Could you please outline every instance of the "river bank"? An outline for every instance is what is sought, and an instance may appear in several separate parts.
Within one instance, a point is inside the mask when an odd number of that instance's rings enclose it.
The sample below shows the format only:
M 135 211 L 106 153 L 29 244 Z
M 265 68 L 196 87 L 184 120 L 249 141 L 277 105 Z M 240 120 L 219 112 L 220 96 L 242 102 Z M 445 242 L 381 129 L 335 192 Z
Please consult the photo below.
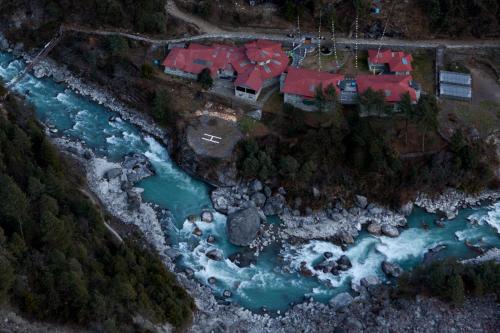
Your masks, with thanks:
M 197 280 L 189 279 L 187 274 L 183 272 L 177 272 L 178 278 L 186 289 L 196 298 L 199 311 L 196 315 L 192 331 L 209 331 L 217 328 L 228 331 L 247 330 L 258 332 L 266 332 L 293 331 L 302 326 L 303 330 L 320 331 L 328 330 L 325 323 L 334 324 L 337 317 L 335 308 L 315 301 L 303 303 L 293 307 L 284 314 L 276 317 L 264 314 L 256 314 L 242 308 L 235 304 L 226 305 L 214 296 L 210 288 L 201 284 Z M 56 138 L 56 143 L 62 148 L 78 156 L 86 166 L 89 182 L 96 193 L 104 203 L 108 210 L 126 222 L 139 223 L 141 228 L 148 239 L 163 254 L 168 267 L 175 271 L 172 259 L 178 255 L 166 243 L 164 232 L 166 221 L 162 222 L 153 205 L 137 200 L 141 197 L 136 195 L 141 189 L 131 189 L 126 186 L 122 188 L 121 177 L 129 174 L 130 169 L 122 163 L 112 162 L 97 156 L 82 144 L 68 139 Z M 274 213 L 275 207 L 268 207 L 268 213 Z M 114 175 L 110 174 L 109 170 L 115 170 Z M 154 146 L 154 142 L 149 142 L 150 146 Z M 113 98 L 104 100 L 109 102 Z M 275 201 L 282 201 L 278 197 Z M 353 228 L 358 231 L 357 225 Z

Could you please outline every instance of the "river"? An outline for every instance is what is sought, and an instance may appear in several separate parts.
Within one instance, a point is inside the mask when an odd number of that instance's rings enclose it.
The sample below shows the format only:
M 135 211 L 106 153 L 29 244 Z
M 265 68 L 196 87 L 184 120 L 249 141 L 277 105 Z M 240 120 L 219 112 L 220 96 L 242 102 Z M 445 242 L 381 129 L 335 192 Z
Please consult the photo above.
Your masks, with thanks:
M 402 231 L 398 238 L 376 237 L 363 232 L 353 245 L 344 252 L 341 248 L 328 242 L 314 241 L 305 245 L 280 247 L 276 245 L 269 246 L 260 255 L 256 265 L 240 269 L 227 259 L 222 261 L 209 260 L 204 254 L 209 248 L 216 247 L 223 251 L 225 258 L 239 249 L 228 242 L 225 230 L 225 216 L 214 212 L 215 223 L 196 223 L 204 233 L 201 239 L 192 234 L 194 226 L 187 218 L 193 215 L 199 216 L 200 212 L 205 209 L 213 211 L 209 196 L 210 186 L 188 175 L 175 165 L 164 146 L 112 112 L 88 99 L 79 95 L 48 78 L 38 79 L 28 74 L 16 87 L 17 92 L 25 96 L 34 105 L 38 119 L 59 134 L 82 142 L 99 156 L 115 162 L 132 152 L 145 154 L 153 165 L 157 174 L 140 182 L 136 186 L 144 189 L 143 200 L 156 204 L 171 211 L 175 221 L 169 236 L 172 246 L 183 253 L 178 265 L 193 269 L 199 282 L 206 284 L 209 277 L 216 277 L 217 283 L 211 286 L 216 294 L 221 295 L 225 289 L 232 292 L 231 300 L 249 309 L 258 310 L 264 307 L 270 310 L 284 310 L 294 303 L 310 297 L 320 301 L 327 301 L 337 293 L 350 289 L 351 281 L 356 282 L 367 275 L 377 275 L 382 279 L 386 279 L 380 267 L 383 260 L 398 263 L 405 269 L 409 269 L 421 262 L 425 253 L 433 247 L 443 244 L 447 247 L 439 253 L 440 257 L 469 258 L 478 255 L 464 244 L 464 240 L 485 248 L 500 247 L 500 203 L 460 211 L 458 217 L 445 223 L 445 227 L 439 227 L 434 223 L 436 217 L 417 208 L 408 219 L 408 228 Z M 311 269 L 326 250 L 336 257 L 346 253 L 354 267 L 338 276 L 322 273 L 315 277 L 303 277 L 296 271 L 304 260 Z M 8 53 L 0 53 L 0 77 L 8 82 L 26 65 Z M 209 244 L 206 240 L 208 235 L 215 236 L 217 243 Z M 426 221 L 430 228 L 422 229 L 422 221 Z M 467 218 L 479 221 L 473 224 Z

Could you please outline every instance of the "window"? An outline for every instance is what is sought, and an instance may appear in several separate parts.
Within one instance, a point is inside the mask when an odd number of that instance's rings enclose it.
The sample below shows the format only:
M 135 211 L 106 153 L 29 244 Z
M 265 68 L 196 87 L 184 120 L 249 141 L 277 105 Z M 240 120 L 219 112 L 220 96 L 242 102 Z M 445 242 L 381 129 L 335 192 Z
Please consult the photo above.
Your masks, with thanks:
M 236 89 L 236 90 L 241 92 L 245 92 L 245 88 L 237 86 Z

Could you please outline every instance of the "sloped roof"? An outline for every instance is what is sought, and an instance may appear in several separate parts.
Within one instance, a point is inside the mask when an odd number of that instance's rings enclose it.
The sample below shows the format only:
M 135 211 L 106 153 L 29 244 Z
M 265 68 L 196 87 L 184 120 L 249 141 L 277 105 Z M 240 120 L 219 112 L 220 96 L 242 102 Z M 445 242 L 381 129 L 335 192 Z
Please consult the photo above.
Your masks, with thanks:
M 263 85 L 263 81 L 262 76 L 259 70 L 256 67 L 252 70 L 250 70 L 245 73 L 239 74 L 234 84 L 237 86 L 249 88 L 254 90 L 257 91 L 261 89 Z
M 331 83 L 335 88 L 339 92 L 338 83 L 344 79 L 344 76 L 339 74 L 334 74 L 307 69 L 294 67 L 289 67 L 287 76 L 284 83 L 282 90 L 283 93 L 298 95 L 310 98 L 315 97 L 317 87 L 321 84 L 325 90 Z
M 413 60 L 412 55 L 404 52 L 398 51 L 397 52 L 389 50 L 381 50 L 379 53 L 378 50 L 368 50 L 368 59 L 370 63 L 375 64 L 388 64 L 390 72 L 396 72 L 413 71 L 413 68 L 411 64 Z
M 193 43 L 186 49 L 176 49 L 172 50 L 163 63 L 164 67 L 175 68 L 193 74 L 198 74 L 205 68 L 209 68 L 213 77 L 221 69 L 229 69 L 231 66 L 238 75 L 235 84 L 258 90 L 262 87 L 264 81 L 278 76 L 286 70 L 289 60 L 288 56 L 283 52 L 281 44 L 269 41 L 262 40 L 258 40 L 253 42 L 248 43 L 243 47 L 233 47 L 221 44 L 216 44 L 209 46 Z
M 410 82 L 414 79 L 409 75 L 405 76 L 391 75 L 358 75 L 356 79 L 358 87 L 358 92 L 361 94 L 370 88 L 375 91 L 382 91 L 387 102 L 392 103 L 401 101 L 401 97 L 406 91 L 410 95 L 412 102 L 417 102 L 417 94 L 415 89 L 410 86 Z
M 178 48 L 171 51 L 163 63 L 164 67 L 175 68 L 193 74 L 199 74 L 202 70 L 206 68 L 210 69 L 212 76 L 220 69 L 223 69 L 234 60 L 243 56 L 243 51 L 241 48 L 231 47 L 224 45 L 205 46 L 200 44 L 192 43 L 185 49 Z
M 472 82 L 472 78 L 470 74 L 456 72 L 444 71 L 440 71 L 440 82 L 441 82 L 466 86 L 471 86 Z

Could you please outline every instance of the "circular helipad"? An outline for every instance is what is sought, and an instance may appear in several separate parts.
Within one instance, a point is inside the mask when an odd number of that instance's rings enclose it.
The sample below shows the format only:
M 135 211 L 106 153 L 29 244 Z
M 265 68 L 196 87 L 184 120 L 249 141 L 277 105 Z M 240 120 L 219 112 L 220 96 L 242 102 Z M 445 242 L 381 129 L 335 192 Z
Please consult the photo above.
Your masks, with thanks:
M 194 120 L 187 128 L 187 140 L 190 147 L 194 150 L 197 155 L 222 159 L 230 158 L 236 145 L 243 137 L 243 135 L 238 127 L 238 123 L 207 115 L 202 115 Z

